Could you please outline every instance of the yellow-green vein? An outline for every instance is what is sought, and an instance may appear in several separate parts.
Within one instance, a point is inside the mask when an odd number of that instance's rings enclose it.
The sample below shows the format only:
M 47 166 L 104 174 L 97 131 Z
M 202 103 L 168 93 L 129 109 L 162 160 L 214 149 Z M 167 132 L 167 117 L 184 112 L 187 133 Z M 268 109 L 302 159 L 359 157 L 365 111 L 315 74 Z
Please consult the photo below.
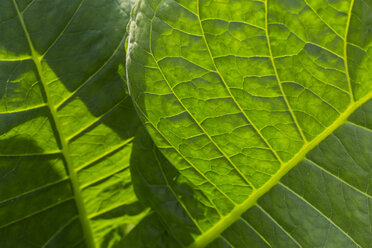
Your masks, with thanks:
M 43 76 L 41 62 L 40 57 L 33 45 L 31 38 L 27 29 L 22 15 L 19 10 L 18 6 L 15 0 L 12 0 L 22 27 L 26 37 L 30 50 L 32 59 L 35 64 L 38 75 L 42 84 L 43 91 L 45 95 L 45 100 L 48 107 L 50 111 L 53 122 L 52 124 L 54 125 L 57 133 L 56 138 L 60 143 L 62 152 L 69 175 L 72 186 L 74 197 L 79 215 L 79 217 L 82 227 L 86 243 L 88 248 L 95 248 L 95 245 L 92 232 L 84 204 L 84 202 L 79 186 L 77 175 L 73 167 L 70 157 L 69 152 L 68 145 L 62 132 L 61 124 L 59 123 L 57 113 L 55 108 L 52 103 L 47 83 Z

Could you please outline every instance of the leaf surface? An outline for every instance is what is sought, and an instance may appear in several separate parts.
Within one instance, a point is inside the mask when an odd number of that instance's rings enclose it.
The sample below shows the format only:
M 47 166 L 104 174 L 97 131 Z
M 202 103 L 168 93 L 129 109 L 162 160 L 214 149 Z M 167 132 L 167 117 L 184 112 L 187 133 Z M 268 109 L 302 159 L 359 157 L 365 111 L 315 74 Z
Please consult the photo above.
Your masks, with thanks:
M 133 190 L 129 168 L 129 162 L 134 134 L 139 124 L 125 85 L 124 41 L 127 35 L 126 28 L 132 3 L 126 0 L 112 1 L 92 0 L 5 0 L 0 2 L 0 195 L 0 246 L 6 248 L 31 247 L 113 247 L 148 211 L 139 202 Z
M 370 101 L 352 115 L 349 120 L 314 149 L 273 188 L 257 201 L 256 205 L 241 215 L 239 219 L 220 234 L 213 233 L 215 241 L 209 244 L 210 248 L 223 247 L 252 248 L 271 247 L 369 247 L 372 237 L 370 208 L 372 201 L 372 195 L 369 188 L 371 169 L 369 162 L 371 158 L 370 146 L 372 141 L 371 126 L 372 117 L 371 113 L 372 101 Z M 155 234 L 144 232 L 137 242 L 123 247 L 147 247 L 148 243 L 154 244 L 158 240 L 163 240 L 161 247 L 179 247 L 193 239 L 201 236 L 220 219 L 215 207 L 198 188 L 178 172 L 172 166 L 156 148 L 147 135 L 137 135 L 133 153 L 146 154 L 131 164 L 134 187 L 139 198 L 148 202 L 161 218 L 160 220 L 153 217 L 152 221 L 147 220 L 147 226 L 157 226 Z M 172 240 L 166 244 L 164 239 Z M 355 146 L 356 139 L 359 145 Z M 176 239 L 177 243 L 173 240 L 169 237 Z
M 358 161 L 353 167 L 338 162 L 340 156 L 369 156 L 369 140 L 352 139 L 348 132 L 360 132 L 363 128 L 349 127 L 345 122 L 360 107 L 368 109 L 368 102 L 372 96 L 372 82 L 368 72 L 372 63 L 368 55 L 372 38 L 367 26 L 371 21 L 372 1 L 344 0 L 330 3 L 321 1 L 282 1 L 276 0 L 258 1 L 168 0 L 156 1 L 140 0 L 134 10 L 130 30 L 127 59 L 128 83 L 137 108 L 156 145 L 182 176 L 200 191 L 219 215 L 202 228 L 201 224 L 206 214 L 196 220 L 185 206 L 180 206 L 200 230 L 174 234 L 183 246 L 203 247 L 238 225 L 236 221 L 257 210 L 273 227 L 271 234 L 262 234 L 270 231 L 247 226 L 249 233 L 258 233 L 259 242 L 270 243 L 268 237 L 279 231 L 289 245 L 308 247 L 368 247 L 371 227 L 369 210 L 371 198 L 367 188 L 362 187 L 358 193 L 352 188 L 355 177 L 366 186 L 371 178 L 371 166 Z M 350 212 L 336 208 L 336 201 L 347 209 L 346 196 L 341 197 L 336 189 L 343 186 L 352 192 L 350 197 L 364 203 L 363 207 L 352 206 Z M 332 178 L 333 186 L 309 179 L 317 173 Z M 347 221 L 348 217 L 361 220 L 356 222 L 362 231 L 358 235 Z M 368 111 L 357 116 L 353 123 L 367 123 Z M 301 222 L 302 208 L 297 206 L 306 206 L 310 220 Z M 320 149 L 322 140 L 328 149 L 324 154 L 318 153 L 316 161 L 312 156 Z M 305 233 L 314 227 L 322 229 L 306 240 Z M 346 144 L 350 147 L 358 145 L 357 155 L 344 151 Z M 257 200 L 278 183 L 276 187 L 253 208 Z M 307 172 L 304 184 L 295 173 Z M 280 179 L 299 163 L 297 168 L 279 183 Z M 335 136 L 344 139 L 344 143 L 331 141 Z M 227 239 L 231 246 L 243 247 Z M 319 183 L 319 191 L 310 192 Z M 288 235 L 298 230 L 293 239 Z M 343 177 L 357 175 L 351 180 Z

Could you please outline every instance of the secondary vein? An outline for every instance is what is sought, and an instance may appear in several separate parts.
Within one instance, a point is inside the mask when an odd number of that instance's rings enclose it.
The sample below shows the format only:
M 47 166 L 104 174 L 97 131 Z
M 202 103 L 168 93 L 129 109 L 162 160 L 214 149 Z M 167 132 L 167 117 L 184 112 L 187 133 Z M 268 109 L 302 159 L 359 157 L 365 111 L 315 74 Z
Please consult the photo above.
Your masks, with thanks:
M 281 82 L 275 63 L 272 52 L 271 44 L 268 29 L 268 0 L 265 0 L 265 32 L 271 61 L 278 84 L 278 85 L 283 96 L 283 98 L 291 115 L 298 130 L 301 136 L 305 143 L 309 143 L 308 142 L 302 130 L 301 126 L 300 126 L 296 117 L 290 105 L 286 95 L 285 95 Z
M 351 101 L 353 102 L 355 101 L 352 88 L 351 80 L 349 72 L 349 69 L 347 57 L 347 51 L 348 41 L 347 43 L 349 29 L 350 25 L 352 11 L 354 4 L 354 0 L 351 0 L 348 16 L 348 17 L 345 34 L 344 45 L 344 59 L 345 71 L 348 83 L 349 90 Z
M 249 187 L 255 192 L 256 188 L 253 184 L 241 171 L 233 162 L 230 157 L 226 154 L 214 140 L 206 131 L 201 124 L 194 116 L 184 104 L 175 92 L 168 80 L 164 74 L 164 73 L 158 62 L 154 56 L 152 50 L 151 42 L 152 28 L 152 21 L 154 20 L 151 20 L 150 33 L 150 54 L 155 62 L 157 67 L 165 82 L 172 93 L 182 107 L 184 109 L 197 125 L 199 128 L 205 135 L 216 148 L 231 165 L 242 179 L 246 182 Z M 156 13 L 155 11 L 154 15 L 154 17 Z
M 201 22 L 200 15 L 200 1 L 198 0 L 197 3 L 197 16 L 200 26 L 201 32 L 202 30 L 202 35 L 203 39 L 216 71 L 229 94 L 231 98 L 232 98 L 235 104 L 241 112 L 250 125 L 252 125 L 252 126 L 255 131 L 260 137 L 264 142 L 266 146 L 270 149 L 280 164 L 284 163 L 276 151 L 271 145 L 261 132 L 252 121 L 248 116 L 236 99 L 233 95 L 230 89 L 221 73 L 219 71 L 217 67 L 215 62 L 215 58 L 213 57 L 209 46 L 207 42 L 204 30 Z

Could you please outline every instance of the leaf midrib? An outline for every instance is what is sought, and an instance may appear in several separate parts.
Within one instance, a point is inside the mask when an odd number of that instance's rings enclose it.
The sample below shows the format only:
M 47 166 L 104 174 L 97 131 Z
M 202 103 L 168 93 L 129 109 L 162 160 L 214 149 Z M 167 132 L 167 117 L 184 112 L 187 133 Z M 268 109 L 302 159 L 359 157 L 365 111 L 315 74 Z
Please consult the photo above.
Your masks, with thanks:
M 197 248 L 204 247 L 220 236 L 220 234 L 238 220 L 243 213 L 256 204 L 257 200 L 266 193 L 274 186 L 279 183 L 280 179 L 290 171 L 295 166 L 304 159 L 308 152 L 315 148 L 318 144 L 334 132 L 338 128 L 345 123 L 352 113 L 366 102 L 372 99 L 372 91 L 369 94 L 349 105 L 349 107 L 328 127 L 319 135 L 314 139 L 308 143 L 290 160 L 286 163 L 284 163 L 277 173 L 259 189 L 252 193 L 248 199 L 241 204 L 236 206 L 231 212 L 219 221 L 210 229 L 195 239 L 193 243 L 188 246 L 188 248 Z
M 51 99 L 50 94 L 47 83 L 44 77 L 43 77 L 40 57 L 34 47 L 22 15 L 15 0 L 12 0 L 19 20 L 23 30 L 29 46 L 31 53 L 31 57 L 36 67 L 37 72 L 41 82 L 42 87 L 41 87 L 44 92 L 45 96 L 46 103 L 50 111 L 52 118 L 57 134 L 61 147 L 61 153 L 65 161 L 66 166 L 72 186 L 74 197 L 76 204 L 79 217 L 82 227 L 86 244 L 88 248 L 95 248 L 95 245 L 92 230 L 90 226 L 89 219 L 86 210 L 84 206 L 84 202 L 80 188 L 78 180 L 77 175 L 72 164 L 69 152 L 68 145 L 62 131 L 61 125 L 58 120 L 56 109 L 53 105 Z

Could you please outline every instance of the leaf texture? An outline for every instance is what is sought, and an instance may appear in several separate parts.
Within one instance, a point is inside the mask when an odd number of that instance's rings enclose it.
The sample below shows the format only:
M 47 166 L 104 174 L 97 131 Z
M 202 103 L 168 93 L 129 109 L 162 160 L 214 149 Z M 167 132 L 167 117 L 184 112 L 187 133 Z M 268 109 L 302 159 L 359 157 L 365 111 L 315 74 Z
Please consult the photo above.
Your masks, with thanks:
M 139 124 L 125 85 L 124 41 L 127 35 L 126 30 L 132 3 L 126 0 L 67 0 L 0 0 L 0 194 L 0 247 L 8 248 L 41 247 L 113 247 L 148 211 L 139 202 L 133 190 L 129 168 L 129 162 L 134 134 Z
M 237 221 L 231 225 L 221 234 L 214 233 L 216 240 L 209 244 L 209 248 L 224 247 L 228 248 L 297 247 L 369 247 L 372 235 L 371 225 L 372 221 L 371 211 L 372 197 L 369 187 L 372 169 L 369 163 L 371 156 L 370 147 L 372 140 L 371 128 L 372 124 L 372 101 L 370 101 L 352 115 L 349 120 L 314 149 L 273 188 L 260 199 L 255 206 L 243 213 Z M 144 234 L 141 239 L 144 243 L 137 242 L 135 247 L 148 247 L 149 239 L 157 240 L 172 237 L 178 242 L 162 243 L 162 247 L 182 247 L 191 240 L 202 236 L 219 221 L 219 216 L 215 208 L 198 188 L 176 171 L 145 135 L 137 135 L 133 153 L 147 154 L 142 159 L 131 164 L 135 189 L 138 196 L 149 203 L 162 219 L 151 220 L 146 226 L 157 226 L 158 237 Z M 133 243 L 125 247 L 134 247 Z M 196 244 L 194 247 L 203 247 Z
M 194 223 L 187 232 L 182 230 L 179 235 L 171 228 L 172 234 L 182 246 L 204 247 L 222 234 L 224 238 L 211 246 L 251 247 L 247 241 L 238 241 L 240 236 L 256 237 L 257 242 L 251 239 L 253 247 L 369 247 L 371 234 L 370 195 L 367 187 L 371 177 L 371 167 L 368 162 L 354 161 L 356 156 L 366 157 L 370 155 L 367 123 L 372 89 L 369 69 L 372 64 L 368 55 L 372 39 L 368 26 L 371 21 L 372 2 L 355 0 L 325 1 L 301 0 L 287 1 L 195 0 L 191 1 L 173 0 L 140 0 L 134 9 L 130 29 L 127 59 L 128 83 L 137 109 L 156 145 L 189 184 L 203 194 L 205 207 L 201 208 L 202 214 L 196 219 L 185 204 L 178 201 L 179 216 L 189 216 L 185 223 Z M 177 194 L 165 177 L 161 185 L 170 193 Z M 281 178 L 296 165 L 300 165 L 280 182 Z M 344 124 L 358 108 L 362 108 L 350 119 L 352 124 Z M 210 209 L 216 213 L 209 220 L 206 213 Z M 157 209 L 158 214 L 164 218 L 173 219 L 161 213 L 164 209 Z M 284 241 L 272 241 L 277 233 Z M 257 200 L 278 183 L 273 189 L 256 204 Z M 246 235 L 236 235 L 237 230 L 246 231 Z M 358 180 L 364 186 L 359 188 L 354 185 Z M 340 163 L 348 157 L 350 164 Z M 360 139 L 354 137 L 366 131 Z M 159 202 L 165 199 L 148 199 Z M 359 205 L 349 205 L 355 200 Z M 158 208 L 167 208 L 165 203 Z

